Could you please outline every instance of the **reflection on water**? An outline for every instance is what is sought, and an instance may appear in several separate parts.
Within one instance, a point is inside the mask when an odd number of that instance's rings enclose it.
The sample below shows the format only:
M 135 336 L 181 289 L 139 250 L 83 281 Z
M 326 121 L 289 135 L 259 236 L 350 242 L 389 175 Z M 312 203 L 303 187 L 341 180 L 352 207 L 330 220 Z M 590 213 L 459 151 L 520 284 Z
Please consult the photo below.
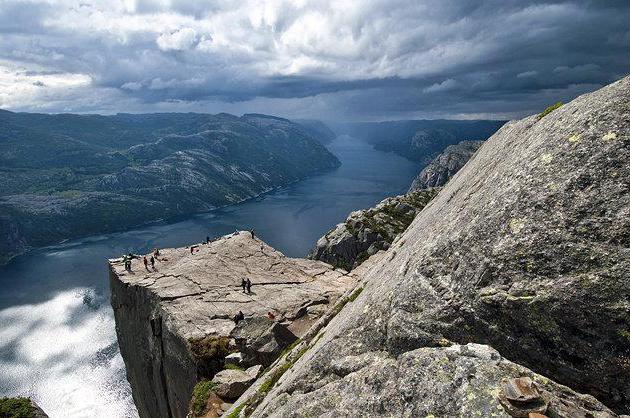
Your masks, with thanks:
M 32 394 L 51 417 L 76 416 L 92 417 L 97 416 L 123 417 L 136 415 L 131 402 L 129 386 L 117 383 L 125 380 L 123 361 L 116 346 L 113 316 L 107 302 L 98 297 L 92 289 L 78 288 L 61 292 L 49 300 L 41 303 L 16 306 L 0 310 L 0 350 L 2 354 L 0 361 L 0 394 Z
M 108 299 L 109 292 L 106 259 L 128 252 L 145 252 L 153 248 L 184 246 L 214 236 L 226 234 L 238 229 L 256 229 L 257 235 L 289 256 L 304 256 L 322 234 L 346 217 L 350 211 L 371 206 L 385 197 L 404 192 L 419 169 L 415 164 L 397 156 L 376 151 L 362 141 L 348 137 L 339 137 L 329 147 L 343 163 L 337 170 L 307 179 L 244 203 L 170 224 L 161 223 L 122 233 L 101 235 L 40 249 L 15 259 L 0 270 L 0 396 L 23 394 L 32 396 L 52 417 L 120 417 L 136 415 L 124 374 L 124 366 L 116 345 L 113 316 Z

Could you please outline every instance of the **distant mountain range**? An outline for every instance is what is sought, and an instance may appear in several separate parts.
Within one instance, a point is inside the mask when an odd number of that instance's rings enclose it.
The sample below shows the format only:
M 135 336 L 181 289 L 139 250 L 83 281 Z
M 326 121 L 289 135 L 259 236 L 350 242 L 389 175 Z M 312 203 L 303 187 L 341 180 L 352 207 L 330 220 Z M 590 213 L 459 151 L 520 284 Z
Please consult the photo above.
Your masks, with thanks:
M 70 238 L 124 229 L 152 221 L 203 211 L 238 202 L 321 171 L 338 167 L 341 163 L 320 143 L 328 141 L 327 136 L 318 133 L 322 128 L 312 121 L 302 125 L 285 119 L 251 113 L 240 117 L 227 114 L 216 115 L 188 113 L 93 115 L 16 113 L 0 110 L 0 174 L 4 180 L 0 184 L 0 263 L 32 246 L 42 246 Z
M 428 163 L 448 146 L 467 140 L 484 140 L 494 134 L 506 121 L 480 120 L 402 120 L 398 121 L 346 123 L 333 125 L 338 134 L 346 134 L 364 139 L 370 143 L 378 150 L 389 152 L 393 152 L 424 165 Z

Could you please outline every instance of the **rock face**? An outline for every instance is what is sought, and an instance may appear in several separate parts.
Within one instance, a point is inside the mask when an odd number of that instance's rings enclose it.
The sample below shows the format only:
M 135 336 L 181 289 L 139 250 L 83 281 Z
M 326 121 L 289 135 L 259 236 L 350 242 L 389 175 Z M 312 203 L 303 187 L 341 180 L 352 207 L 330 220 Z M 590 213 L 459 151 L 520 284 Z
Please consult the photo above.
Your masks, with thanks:
M 346 305 L 327 326 L 322 338 L 279 379 L 252 416 L 317 416 L 340 410 L 338 415 L 457 416 L 506 416 L 510 408 L 500 404 L 512 379 L 526 376 L 536 383 L 536 390 L 547 404 L 547 416 L 608 416 L 612 414 L 590 396 L 583 396 L 528 371 L 514 362 L 578 391 L 593 395 L 617 413 L 630 412 L 630 281 L 630 76 L 593 93 L 582 96 L 540 119 L 536 115 L 504 125 L 445 186 L 378 263 L 364 273 L 365 288 L 355 301 Z M 489 344 L 510 361 L 463 353 L 463 346 L 470 343 Z M 453 341 L 456 348 L 441 348 Z M 591 412 L 573 412 L 573 407 Z
M 463 141 L 457 144 L 449 146 L 438 156 L 425 167 L 414 180 L 410 188 L 409 192 L 428 188 L 444 186 L 448 180 L 460 170 L 483 143 L 483 141 Z
M 283 385 L 269 395 L 252 416 L 256 417 L 265 416 L 287 417 L 292 416 L 325 416 L 334 410 L 334 416 L 470 417 L 518 417 L 529 418 L 532 412 L 544 413 L 548 417 L 584 417 L 611 418 L 616 415 L 591 396 L 579 394 L 500 356 L 498 352 L 486 345 L 468 344 L 441 348 L 424 347 L 406 352 L 397 357 L 390 356 L 386 353 L 373 352 L 336 358 L 334 362 L 326 366 L 334 370 L 336 378 L 328 381 L 324 386 L 295 382 L 293 396 L 281 392 Z M 514 392 L 510 391 L 515 382 L 525 381 L 529 383 L 526 399 L 513 399 Z M 321 393 L 325 390 L 329 394 L 322 400 Z
M 232 331 L 230 335 L 235 341 L 236 346 L 243 357 L 241 363 L 248 365 L 254 365 L 259 364 L 266 367 L 272 363 L 285 348 L 297 340 L 297 336 L 291 332 L 288 328 L 277 322 L 264 317 L 253 317 L 240 321 Z
M 301 321 L 315 320 L 322 307 L 334 302 L 339 295 L 356 283 L 354 276 L 345 272 L 335 271 L 331 266 L 321 262 L 301 259 L 291 259 L 251 236 L 249 232 L 242 232 L 193 248 L 193 253 L 187 248 L 161 250 L 155 271 L 146 271 L 140 259 L 133 260 L 131 272 L 125 270 L 122 260 L 110 260 L 111 300 L 115 315 L 118 340 L 133 392 L 133 397 L 141 417 L 186 417 L 193 386 L 201 379 L 211 379 L 224 365 L 226 354 L 237 349 L 228 337 L 235 327 L 232 317 L 239 311 L 244 312 L 247 321 L 253 317 L 262 317 L 272 311 L 277 321 L 287 325 L 291 329 Z M 266 326 L 255 341 L 261 342 L 258 352 L 268 353 L 284 347 L 285 342 L 277 335 L 287 336 L 276 328 L 280 325 L 264 319 Z M 252 293 L 244 293 L 240 285 L 243 278 L 252 280 Z M 270 333 L 277 339 L 264 337 Z
M 432 189 L 413 192 L 408 194 L 385 199 L 373 208 L 352 212 L 344 223 L 339 224 L 319 239 L 315 247 L 309 255 L 310 259 L 320 260 L 347 270 L 353 269 L 372 255 L 381 250 L 387 250 L 396 237 L 404 231 L 411 223 L 415 217 L 437 193 L 438 189 Z
M 242 116 L 197 114 L 93 115 L 47 115 L 0 111 L 0 167 L 6 179 L 0 185 L 0 262 L 31 247 L 46 245 L 65 239 L 105 232 L 120 231 L 155 220 L 171 218 L 233 204 L 322 171 L 338 167 L 340 163 L 314 136 L 316 132 L 288 120 L 265 115 L 251 114 Z

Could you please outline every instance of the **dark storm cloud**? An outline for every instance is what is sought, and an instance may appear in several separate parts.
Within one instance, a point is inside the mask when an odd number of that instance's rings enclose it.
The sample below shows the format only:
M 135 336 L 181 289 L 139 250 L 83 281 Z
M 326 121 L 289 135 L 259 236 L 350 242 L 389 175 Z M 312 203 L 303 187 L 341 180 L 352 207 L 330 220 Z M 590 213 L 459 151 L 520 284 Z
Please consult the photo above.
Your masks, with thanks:
M 215 110 L 244 111 L 259 110 L 291 116 L 337 117 L 359 119 L 411 117 L 512 117 L 536 111 L 551 101 L 566 100 L 621 77 L 630 71 L 630 1 L 507 1 L 403 0 L 347 2 L 240 1 L 129 1 L 125 2 L 64 0 L 53 4 L 34 1 L 4 1 L 0 7 L 0 90 L 0 108 L 88 111 Z M 38 82 L 48 87 L 34 92 Z

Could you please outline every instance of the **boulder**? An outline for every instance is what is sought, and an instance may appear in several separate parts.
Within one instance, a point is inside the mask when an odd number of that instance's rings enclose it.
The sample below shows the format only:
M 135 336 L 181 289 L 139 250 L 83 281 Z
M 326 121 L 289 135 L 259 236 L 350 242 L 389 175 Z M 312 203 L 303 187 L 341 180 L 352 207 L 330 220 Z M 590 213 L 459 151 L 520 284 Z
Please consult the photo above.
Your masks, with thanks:
M 221 371 L 220 371 L 213 377 L 212 381 L 217 385 L 214 391 L 220 398 L 228 400 L 236 400 L 255 380 L 257 376 L 242 370 L 232 369 L 226 369 Z
M 248 365 L 253 364 L 260 364 L 267 366 L 271 364 L 285 348 L 286 348 L 299 338 L 286 328 L 286 326 L 271 320 L 265 317 L 257 317 L 253 318 L 247 318 L 239 322 L 230 335 L 235 341 L 238 348 L 243 354 L 243 363 Z
M 226 356 L 225 359 L 225 364 L 231 364 L 238 365 L 243 361 L 243 357 L 242 353 L 238 352 L 236 353 L 232 353 Z

